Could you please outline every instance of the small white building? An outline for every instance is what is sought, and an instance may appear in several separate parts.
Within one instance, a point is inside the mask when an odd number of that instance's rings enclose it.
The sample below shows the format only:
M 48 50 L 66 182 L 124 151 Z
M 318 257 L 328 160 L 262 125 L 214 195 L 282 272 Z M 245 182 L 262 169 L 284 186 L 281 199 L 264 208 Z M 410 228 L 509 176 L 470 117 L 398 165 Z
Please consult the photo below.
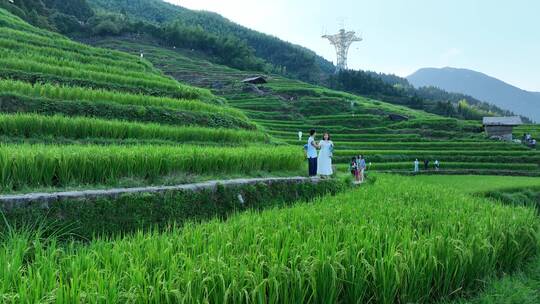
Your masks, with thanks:
M 509 141 L 513 141 L 513 127 L 518 126 L 523 124 L 521 118 L 517 116 L 512 117 L 483 117 L 483 125 L 485 129 L 486 135 L 490 138 L 496 138 Z

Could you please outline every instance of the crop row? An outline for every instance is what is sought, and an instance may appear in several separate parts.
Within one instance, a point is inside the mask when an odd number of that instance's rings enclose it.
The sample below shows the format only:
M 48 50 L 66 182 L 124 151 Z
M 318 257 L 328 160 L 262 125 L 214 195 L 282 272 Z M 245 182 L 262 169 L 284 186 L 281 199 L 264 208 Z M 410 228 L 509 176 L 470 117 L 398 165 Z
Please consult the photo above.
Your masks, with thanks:
M 118 139 L 150 139 L 174 141 L 179 144 L 192 141 L 203 142 L 216 142 L 234 144 L 257 142 L 261 143 L 266 141 L 266 136 L 261 132 L 224 129 L 193 127 L 181 127 L 165 126 L 157 124 L 148 124 L 80 117 L 50 116 L 45 116 L 34 114 L 18 114 L 12 115 L 0 114 L 0 135 L 15 137 L 59 137 L 71 139 L 99 138 Z
M 228 148 L 222 147 L 172 146 L 79 146 L 75 145 L 61 146 L 35 145 L 0 145 L 0 185 L 4 190 L 17 189 L 24 187 L 53 186 L 114 183 L 121 178 L 143 178 L 150 179 L 176 173 L 203 174 L 232 173 L 246 173 L 259 171 L 296 170 L 304 165 L 301 152 L 287 147 L 268 147 L 260 146 Z
M 125 62 L 139 62 L 144 65 L 151 66 L 147 61 L 141 61 L 135 56 L 123 52 L 107 49 L 96 48 L 72 41 L 62 36 L 49 31 L 41 30 L 22 22 L 18 24 L 12 20 L 8 20 L 5 15 L 2 14 L 0 21 L 0 37 L 14 40 L 30 44 L 36 46 L 42 46 L 51 47 L 69 52 L 77 53 L 85 55 L 112 59 Z
M 540 154 L 497 154 L 503 152 L 495 151 L 492 155 L 475 151 L 468 153 L 464 153 L 468 151 L 409 151 L 411 153 L 397 153 L 394 151 L 381 151 L 376 153 L 372 151 L 342 151 L 338 150 L 334 152 L 334 163 L 347 163 L 351 161 L 351 157 L 355 155 L 363 154 L 369 162 L 409 162 L 411 163 L 416 159 L 422 162 L 424 160 L 448 162 L 489 163 L 517 163 L 540 164 Z
M 62 67 L 56 64 L 48 64 L 32 61 L 28 61 L 22 58 L 0 57 L 0 64 L 3 69 L 9 69 L 28 72 L 39 73 L 64 77 L 97 80 L 104 82 L 118 83 L 124 85 L 141 86 L 147 88 L 159 88 L 172 95 L 179 96 L 190 99 L 197 99 L 206 91 L 183 85 L 173 82 L 158 80 L 149 80 L 141 79 L 119 75 L 114 75 L 102 72 L 97 72 L 81 69 L 69 67 Z
M 36 50 L 36 51 L 24 49 L 18 50 L 7 49 L 1 45 L 3 47 L 0 50 L 0 56 L 5 57 L 23 59 L 27 62 L 35 62 L 43 65 L 56 66 L 60 66 L 64 69 L 73 69 L 106 74 L 113 76 L 122 76 L 126 78 L 149 81 L 156 81 L 165 84 L 176 85 L 177 83 L 172 79 L 154 72 L 146 71 L 134 71 L 121 66 L 121 67 L 100 62 L 97 60 L 76 57 L 71 59 L 70 56 L 64 56 L 63 52 L 59 52 L 58 56 L 53 56 L 50 54 L 44 52 L 47 50 Z M 65 76 L 73 76 L 73 74 L 62 74 Z
M 225 114 L 186 110 L 174 109 L 162 107 L 121 104 L 111 102 L 93 101 L 77 101 L 53 100 L 42 98 L 21 96 L 13 94 L 4 94 L 0 93 L 0 106 L 3 113 L 36 113 L 44 115 L 55 115 L 60 114 L 66 116 L 81 116 L 115 120 L 115 119 L 135 122 L 156 123 L 175 126 L 200 126 L 212 128 L 255 129 L 255 125 L 247 120 L 241 119 Z
M 110 240 L 100 239 L 89 242 L 84 246 L 74 242 L 60 245 L 57 241 L 43 242 L 26 234 L 16 234 L 6 240 L 0 250 L 0 260 L 9 260 L 0 273 L 0 293 L 9 302 L 31 302 L 35 299 L 47 299 L 53 302 L 75 302 L 82 298 L 89 302 L 120 303 L 128 302 L 157 303 L 433 303 L 443 299 L 479 291 L 486 278 L 521 267 L 538 252 L 537 232 L 538 226 L 534 210 L 529 208 L 503 206 L 450 189 L 421 184 L 398 177 L 383 177 L 375 185 L 288 208 L 238 215 L 225 222 L 217 220 L 201 224 L 191 224 L 162 233 L 138 233 Z M 28 260 L 29 247 L 32 251 L 32 260 Z
M 421 138 L 420 135 L 416 134 L 353 134 L 341 134 L 332 134 L 331 136 L 334 141 L 352 142 L 377 141 L 382 141 L 380 140 L 397 142 L 410 141 L 416 142 L 422 139 Z M 298 133 L 296 132 L 279 131 L 275 130 L 271 130 L 267 132 L 278 138 L 293 140 L 298 138 Z M 307 140 L 308 130 L 303 133 L 303 139 Z M 320 139 L 322 136 L 320 129 L 317 137 Z
M 0 36 L 0 46 L 6 49 L 26 51 L 27 52 L 37 53 L 41 52 L 47 54 L 47 56 L 58 58 L 68 58 L 72 61 L 88 64 L 91 63 L 112 66 L 125 69 L 127 71 L 153 73 L 157 75 L 157 70 L 153 69 L 151 65 L 143 62 L 144 61 L 134 59 L 130 61 L 126 60 L 118 60 L 118 58 L 113 59 L 108 57 L 96 56 L 96 54 L 81 54 L 80 52 L 68 51 L 62 49 L 54 46 L 41 45 L 37 46 L 36 43 L 21 42 L 20 39 L 13 39 L 4 38 L 6 33 Z
M 339 156 L 348 155 L 354 155 L 359 153 L 370 154 L 375 154 L 382 155 L 386 154 L 413 155 L 455 155 L 478 156 L 521 156 L 525 157 L 530 156 L 536 156 L 540 157 L 540 153 L 533 151 L 529 150 L 521 151 L 496 151 L 480 150 L 476 151 L 464 150 L 446 150 L 442 151 L 420 150 L 413 150 L 415 151 L 407 150 L 369 150 L 338 150 L 334 153 Z
M 178 99 L 163 97 L 156 97 L 134 94 L 79 87 L 74 87 L 45 84 L 32 84 L 19 81 L 7 80 L 0 80 L 0 91 L 4 93 L 14 93 L 20 95 L 35 97 L 43 97 L 58 100 L 89 101 L 93 101 L 111 102 L 129 105 L 154 106 L 193 111 L 201 111 L 211 113 L 220 113 L 225 114 L 242 119 L 246 119 L 246 115 L 239 111 L 228 107 L 209 104 L 196 100 Z
M 478 169 L 501 170 L 528 171 L 536 171 L 540 170 L 540 166 L 538 164 L 516 163 L 493 163 L 471 162 L 440 162 L 440 170 L 457 169 Z M 411 162 L 375 162 L 369 163 L 368 170 L 408 170 L 413 171 L 415 165 Z M 341 164 L 337 166 L 344 171 L 348 166 L 347 164 Z M 429 165 L 429 170 L 434 170 L 435 168 L 433 160 Z M 423 162 L 420 166 L 420 170 L 424 170 Z
M 454 141 L 435 141 L 413 142 L 364 142 L 360 141 L 356 142 L 346 142 L 334 141 L 335 147 L 341 150 L 411 150 L 466 150 L 471 151 L 476 150 L 487 151 L 529 151 L 528 147 L 518 144 L 511 144 L 500 142 L 489 142 L 461 141 L 458 140 Z M 294 140 L 292 140 L 287 143 L 295 144 Z

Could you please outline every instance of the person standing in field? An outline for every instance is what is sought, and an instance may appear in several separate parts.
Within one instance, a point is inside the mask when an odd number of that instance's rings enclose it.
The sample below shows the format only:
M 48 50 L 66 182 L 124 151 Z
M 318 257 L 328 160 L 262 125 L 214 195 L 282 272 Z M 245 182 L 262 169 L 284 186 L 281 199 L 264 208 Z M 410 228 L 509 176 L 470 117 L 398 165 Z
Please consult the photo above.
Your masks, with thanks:
M 333 150 L 333 142 L 331 141 L 329 133 L 323 133 L 323 139 L 319 142 L 318 146 L 320 150 L 317 161 L 317 174 L 324 178 L 329 177 L 333 174 L 332 164 Z
M 424 161 L 424 169 L 425 171 L 429 170 L 429 162 L 431 162 L 427 159 L 425 160 Z
M 436 171 L 439 171 L 440 167 L 440 164 L 438 160 L 436 160 L 435 163 L 435 167 Z
M 355 179 L 355 184 L 361 183 L 360 182 L 360 178 L 359 171 L 357 163 L 357 158 L 355 157 L 353 157 L 349 166 L 349 170 L 354 177 Z
M 363 183 L 365 180 L 365 172 L 367 165 L 366 167 L 366 162 L 363 156 L 364 155 L 360 155 L 359 157 L 359 161 L 360 179 L 360 183 Z
M 417 158 L 414 162 L 414 170 L 415 174 L 417 172 L 419 172 L 419 162 Z
M 302 139 L 303 134 L 302 131 L 299 131 L 298 134 L 299 141 L 303 140 Z
M 308 139 L 307 146 L 307 150 L 308 166 L 309 176 L 312 177 L 317 175 L 317 148 L 319 148 L 315 140 L 316 132 L 317 131 L 313 129 L 311 130 L 310 131 L 310 136 Z

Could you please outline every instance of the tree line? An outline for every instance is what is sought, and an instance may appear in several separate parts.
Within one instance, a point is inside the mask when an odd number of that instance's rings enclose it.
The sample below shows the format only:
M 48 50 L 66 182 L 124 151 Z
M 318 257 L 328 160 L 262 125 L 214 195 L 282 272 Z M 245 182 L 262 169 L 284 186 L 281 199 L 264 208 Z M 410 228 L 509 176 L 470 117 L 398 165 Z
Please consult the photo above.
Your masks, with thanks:
M 485 116 L 493 116 L 498 115 L 511 116 L 515 114 L 491 104 L 484 102 L 467 95 L 456 93 L 451 93 L 435 87 L 426 87 L 416 88 L 409 83 L 407 79 L 398 76 L 366 71 L 345 70 L 330 76 L 326 82 L 326 85 L 333 89 L 345 91 L 409 107 L 444 116 L 470 120 L 478 120 Z M 524 121 L 529 121 L 527 117 L 523 117 Z

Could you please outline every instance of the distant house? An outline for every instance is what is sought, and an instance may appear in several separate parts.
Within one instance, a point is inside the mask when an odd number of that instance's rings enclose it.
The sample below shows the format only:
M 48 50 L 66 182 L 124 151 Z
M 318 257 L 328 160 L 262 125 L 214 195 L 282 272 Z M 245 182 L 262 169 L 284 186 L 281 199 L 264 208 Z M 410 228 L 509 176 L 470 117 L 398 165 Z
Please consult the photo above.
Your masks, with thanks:
M 257 77 L 252 77 L 242 80 L 243 83 L 248 84 L 252 84 L 256 85 L 261 84 L 266 84 L 267 82 L 266 78 L 262 76 L 255 76 Z
M 520 117 L 514 116 L 516 117 L 483 117 L 483 125 L 485 129 L 486 135 L 490 138 L 498 138 L 503 140 L 512 141 L 513 139 L 513 127 L 518 126 L 523 124 L 523 123 Z

